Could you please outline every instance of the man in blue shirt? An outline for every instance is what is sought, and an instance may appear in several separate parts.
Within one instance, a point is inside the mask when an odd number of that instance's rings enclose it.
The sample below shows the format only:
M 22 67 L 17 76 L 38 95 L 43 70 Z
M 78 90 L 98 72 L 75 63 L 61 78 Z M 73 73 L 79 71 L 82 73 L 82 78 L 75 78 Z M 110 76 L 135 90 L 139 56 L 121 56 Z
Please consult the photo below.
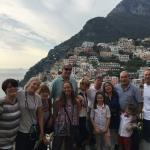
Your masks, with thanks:
M 120 84 L 116 85 L 116 87 L 115 87 L 117 92 L 119 96 L 119 100 L 120 106 L 123 112 L 125 108 L 128 104 L 133 104 L 137 106 L 139 109 L 140 112 L 142 109 L 143 99 L 141 95 L 140 89 L 135 86 L 134 85 L 130 83 L 129 78 L 128 72 L 124 71 L 123 70 L 120 74 Z
M 60 97 L 62 91 L 63 83 L 66 81 L 70 81 L 71 85 L 72 84 L 75 95 L 77 95 L 77 84 L 76 80 L 72 77 L 71 76 L 72 66 L 69 64 L 65 64 L 62 69 L 62 74 L 60 75 L 55 79 L 54 80 L 52 83 L 51 90 L 51 99 L 52 97 L 54 102 L 56 99 L 56 98 Z
M 138 88 L 132 84 L 131 84 L 129 80 L 129 76 L 128 72 L 124 71 L 123 70 L 120 74 L 120 84 L 116 85 L 116 87 L 115 87 L 117 92 L 118 92 L 119 97 L 119 101 L 122 112 L 123 110 L 123 113 L 128 104 L 132 104 L 136 106 L 138 109 L 140 114 L 141 110 L 142 112 L 143 103 L 143 99 L 139 88 Z M 132 137 L 131 147 L 132 147 L 131 149 L 135 150 L 139 150 L 139 139 L 140 141 L 139 136 L 137 130 L 134 130 L 131 139 Z

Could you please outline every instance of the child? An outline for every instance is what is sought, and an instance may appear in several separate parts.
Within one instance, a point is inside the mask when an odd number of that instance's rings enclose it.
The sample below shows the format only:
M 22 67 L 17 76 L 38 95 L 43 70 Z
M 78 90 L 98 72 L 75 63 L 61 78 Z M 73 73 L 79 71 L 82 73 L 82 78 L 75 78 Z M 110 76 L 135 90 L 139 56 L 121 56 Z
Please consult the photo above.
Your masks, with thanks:
M 121 117 L 119 131 L 119 143 L 122 148 L 122 150 L 131 150 L 131 138 L 133 131 L 133 129 L 137 127 L 136 121 L 137 117 L 136 118 L 137 112 L 137 108 L 132 104 L 128 104 L 126 108 L 124 113 L 121 114 Z
M 109 105 L 105 105 L 104 96 L 105 95 L 101 92 L 97 92 L 95 98 L 94 104 L 94 108 L 91 112 L 91 119 L 93 126 L 96 139 L 96 142 L 97 150 L 109 150 L 111 149 L 109 128 L 111 113 L 110 115 L 110 110 L 108 106 Z
M 38 90 L 37 91 L 37 92 L 40 96 L 41 97 L 44 115 L 44 134 L 48 134 L 52 132 L 53 130 L 53 121 L 52 110 L 52 106 L 50 98 L 50 91 L 47 85 L 43 84 L 41 84 Z M 37 149 L 40 150 L 40 149 L 45 150 L 47 150 L 47 147 L 48 141 L 42 141 L 44 142 L 40 144 Z

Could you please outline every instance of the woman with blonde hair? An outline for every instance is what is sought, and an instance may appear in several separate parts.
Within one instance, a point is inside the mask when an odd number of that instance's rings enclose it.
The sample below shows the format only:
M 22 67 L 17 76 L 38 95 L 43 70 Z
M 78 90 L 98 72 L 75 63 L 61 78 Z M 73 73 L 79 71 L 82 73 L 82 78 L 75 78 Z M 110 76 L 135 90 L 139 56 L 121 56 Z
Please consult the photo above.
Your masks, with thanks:
M 43 121 L 43 117 L 42 102 L 40 97 L 36 92 L 39 87 L 41 83 L 41 81 L 36 77 L 32 77 L 27 83 L 25 86 L 24 90 L 20 90 L 17 95 L 17 97 L 19 104 L 21 112 L 21 118 L 20 122 L 19 131 L 16 140 L 16 150 L 33 150 L 35 143 L 37 139 L 37 124 L 39 127 L 39 137 L 41 141 L 44 140 Z

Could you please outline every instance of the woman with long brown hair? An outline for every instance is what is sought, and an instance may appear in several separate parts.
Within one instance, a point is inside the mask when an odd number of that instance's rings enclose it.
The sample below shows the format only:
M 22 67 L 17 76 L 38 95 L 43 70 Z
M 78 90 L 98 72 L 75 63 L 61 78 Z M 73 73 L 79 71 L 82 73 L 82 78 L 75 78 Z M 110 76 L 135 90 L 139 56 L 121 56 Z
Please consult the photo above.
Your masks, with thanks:
M 71 127 L 74 126 L 74 127 L 78 127 L 78 107 L 75 95 L 74 94 L 72 86 L 70 82 L 68 81 L 66 82 L 64 82 L 62 91 L 61 96 L 61 97 L 57 99 L 54 105 L 54 116 L 55 120 L 54 129 L 54 133 L 53 150 L 61 150 L 61 149 L 64 144 L 65 148 L 63 149 L 68 150 L 73 150 L 75 147 L 76 143 L 74 133 L 72 132 L 75 128 L 71 131 Z
M 105 97 L 105 101 L 106 103 L 109 107 L 111 112 L 110 125 L 109 127 L 110 129 L 111 143 L 115 150 L 119 149 L 118 148 L 118 131 L 120 120 L 120 107 L 118 94 L 111 83 L 109 82 L 105 82 L 103 85 L 103 90 Z

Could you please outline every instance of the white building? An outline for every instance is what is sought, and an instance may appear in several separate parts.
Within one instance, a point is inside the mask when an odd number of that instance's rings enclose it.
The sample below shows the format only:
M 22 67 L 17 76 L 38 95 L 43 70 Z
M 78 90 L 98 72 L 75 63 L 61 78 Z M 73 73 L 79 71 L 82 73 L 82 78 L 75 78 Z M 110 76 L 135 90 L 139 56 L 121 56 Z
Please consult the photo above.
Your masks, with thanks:
M 126 52 L 133 52 L 135 49 L 135 44 L 133 39 L 124 38 L 120 38 L 118 42 L 118 45 L 121 49 L 122 50 Z
M 120 47 L 119 46 L 115 46 L 113 45 L 111 46 L 110 47 L 111 51 L 113 55 L 115 55 L 119 54 Z
M 120 61 L 123 62 L 128 62 L 129 60 L 129 55 L 123 55 L 119 54 L 118 56 Z
M 94 46 L 94 42 L 93 42 L 86 41 L 82 43 L 82 47 L 85 48 L 92 48 Z

